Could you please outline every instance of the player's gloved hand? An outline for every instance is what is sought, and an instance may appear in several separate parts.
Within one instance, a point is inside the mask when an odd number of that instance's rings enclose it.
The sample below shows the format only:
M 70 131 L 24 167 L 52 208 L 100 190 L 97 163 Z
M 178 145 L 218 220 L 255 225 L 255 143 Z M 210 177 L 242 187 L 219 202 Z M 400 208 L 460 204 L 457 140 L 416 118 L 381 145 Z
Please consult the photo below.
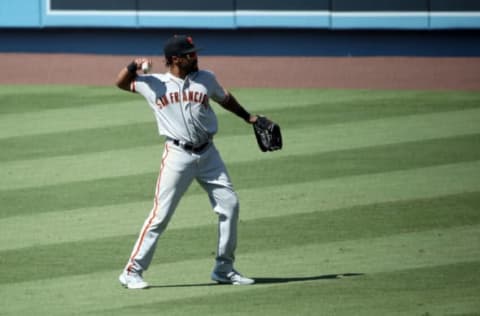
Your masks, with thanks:
M 259 148 L 264 152 L 269 151 L 281 150 L 282 146 L 282 135 L 280 130 L 280 126 L 276 123 L 268 119 L 267 117 L 258 115 L 256 120 L 253 124 L 253 128 Z

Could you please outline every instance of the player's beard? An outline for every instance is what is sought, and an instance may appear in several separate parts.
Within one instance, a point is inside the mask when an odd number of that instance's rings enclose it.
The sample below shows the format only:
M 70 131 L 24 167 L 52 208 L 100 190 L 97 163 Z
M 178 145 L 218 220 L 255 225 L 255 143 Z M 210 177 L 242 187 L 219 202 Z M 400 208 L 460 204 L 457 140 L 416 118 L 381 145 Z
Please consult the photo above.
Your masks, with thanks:
M 185 67 L 185 71 L 187 74 L 198 71 L 199 70 L 198 65 L 198 59 L 194 59 Z

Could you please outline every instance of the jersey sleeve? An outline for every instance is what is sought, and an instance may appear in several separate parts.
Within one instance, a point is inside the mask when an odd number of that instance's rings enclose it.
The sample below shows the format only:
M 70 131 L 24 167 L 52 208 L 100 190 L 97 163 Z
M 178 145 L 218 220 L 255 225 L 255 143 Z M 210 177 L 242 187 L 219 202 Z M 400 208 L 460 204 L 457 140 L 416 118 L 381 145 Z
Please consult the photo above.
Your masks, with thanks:
M 150 90 L 149 86 L 150 80 L 149 75 L 138 75 L 131 83 L 130 88 L 131 92 L 138 93 L 144 96 L 145 96 L 148 91 Z
M 224 102 L 228 95 L 228 93 L 218 82 L 214 73 L 213 73 L 209 71 L 207 73 L 209 77 L 209 91 L 211 91 L 211 95 L 210 96 L 215 102 L 219 103 Z

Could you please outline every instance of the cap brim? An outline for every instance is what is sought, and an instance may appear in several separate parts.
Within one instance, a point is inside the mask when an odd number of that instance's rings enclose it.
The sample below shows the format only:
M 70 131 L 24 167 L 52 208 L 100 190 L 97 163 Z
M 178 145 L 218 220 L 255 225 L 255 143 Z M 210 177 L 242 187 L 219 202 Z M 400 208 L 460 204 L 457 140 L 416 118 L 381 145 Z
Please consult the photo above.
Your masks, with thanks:
M 201 48 L 195 47 L 193 48 L 192 48 L 182 51 L 181 54 L 186 54 L 194 52 L 197 52 L 201 50 Z

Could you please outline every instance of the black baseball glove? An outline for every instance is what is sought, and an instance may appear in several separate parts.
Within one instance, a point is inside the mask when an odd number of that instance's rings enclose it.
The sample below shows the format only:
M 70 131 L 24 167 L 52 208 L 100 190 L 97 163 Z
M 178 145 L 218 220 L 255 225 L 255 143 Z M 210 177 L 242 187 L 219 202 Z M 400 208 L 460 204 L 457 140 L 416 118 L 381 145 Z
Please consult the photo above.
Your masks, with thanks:
M 253 125 L 254 132 L 257 140 L 258 145 L 263 152 L 269 151 L 273 151 L 278 150 L 282 148 L 282 137 L 279 125 L 264 116 L 258 116 L 257 121 Z

